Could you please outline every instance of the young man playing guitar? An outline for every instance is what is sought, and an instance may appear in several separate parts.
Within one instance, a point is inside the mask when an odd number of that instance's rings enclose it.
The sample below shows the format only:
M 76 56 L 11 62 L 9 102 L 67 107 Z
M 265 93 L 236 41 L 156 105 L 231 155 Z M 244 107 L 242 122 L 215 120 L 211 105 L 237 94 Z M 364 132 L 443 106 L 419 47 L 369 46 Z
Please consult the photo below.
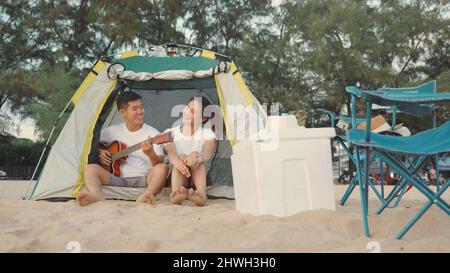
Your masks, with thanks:
M 100 165 L 94 164 L 90 164 L 86 166 L 84 173 L 85 184 L 88 192 L 82 192 L 78 195 L 77 200 L 81 206 L 86 206 L 92 203 L 105 200 L 102 194 L 101 189 L 102 185 L 125 187 L 147 188 L 146 190 L 137 200 L 137 202 L 150 204 L 154 204 L 154 196 L 161 192 L 165 184 L 168 173 L 168 166 L 163 163 L 164 157 L 164 151 L 162 145 L 151 144 L 147 139 L 157 136 L 159 133 L 156 129 L 144 123 L 144 115 L 145 111 L 140 96 L 130 90 L 119 95 L 116 100 L 117 107 L 120 114 L 124 121 L 123 123 L 106 128 L 101 131 L 100 142 L 108 144 L 114 141 L 124 144 L 128 147 L 135 145 L 139 150 L 129 154 L 119 168 L 120 176 L 119 178 L 107 170 L 114 162 L 112 153 L 106 149 L 104 145 L 100 145 L 99 153 Z

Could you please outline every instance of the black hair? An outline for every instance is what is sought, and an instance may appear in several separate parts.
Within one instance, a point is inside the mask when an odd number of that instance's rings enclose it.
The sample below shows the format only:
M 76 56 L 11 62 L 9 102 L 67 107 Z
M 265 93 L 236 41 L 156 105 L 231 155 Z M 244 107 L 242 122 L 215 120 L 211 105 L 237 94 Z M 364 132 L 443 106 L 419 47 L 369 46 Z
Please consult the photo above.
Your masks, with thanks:
M 117 109 L 119 110 L 128 108 L 128 103 L 132 101 L 140 100 L 142 99 L 140 95 L 132 91 L 128 91 L 122 93 L 117 96 L 116 101 Z
M 211 105 L 211 101 L 207 98 L 205 96 L 201 96 L 202 95 L 198 96 L 195 96 L 190 99 L 187 103 L 188 104 L 193 101 L 196 100 L 200 100 L 201 98 L 202 108 L 202 112 L 204 112 L 205 108 Z
M 193 97 L 186 103 L 188 104 L 193 101 L 202 99 L 201 100 L 202 108 L 202 117 L 203 117 L 205 109 L 212 104 L 210 100 L 204 96 L 202 95 L 197 95 Z M 206 121 L 210 119 L 209 117 L 205 117 L 206 119 L 207 120 L 202 123 L 206 123 Z

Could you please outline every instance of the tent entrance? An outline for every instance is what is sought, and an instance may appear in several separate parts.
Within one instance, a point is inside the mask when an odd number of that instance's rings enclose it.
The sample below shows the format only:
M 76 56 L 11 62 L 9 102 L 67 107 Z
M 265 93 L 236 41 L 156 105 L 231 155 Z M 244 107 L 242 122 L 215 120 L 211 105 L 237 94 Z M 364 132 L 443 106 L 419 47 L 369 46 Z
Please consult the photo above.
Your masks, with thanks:
M 145 109 L 145 123 L 155 128 L 161 132 L 169 128 L 179 125 L 181 121 L 181 114 L 187 102 L 194 96 L 202 95 L 208 98 L 217 109 L 221 109 L 214 80 L 210 78 L 208 79 L 197 79 L 178 81 L 153 80 L 145 82 L 128 82 L 125 91 L 133 91 L 139 94 L 142 98 Z M 214 158 L 209 164 L 209 177 L 211 178 L 213 186 L 233 186 L 233 181 L 231 167 L 231 160 L 232 148 L 229 141 L 224 138 L 218 140 L 217 152 Z M 101 129 L 123 122 L 115 106 L 114 100 L 118 93 L 111 94 L 112 101 L 106 104 L 95 130 L 93 143 L 89 159 L 89 163 L 98 163 L 97 148 Z M 223 133 L 225 137 L 225 127 L 222 123 Z M 221 116 L 221 112 L 219 111 L 214 114 Z

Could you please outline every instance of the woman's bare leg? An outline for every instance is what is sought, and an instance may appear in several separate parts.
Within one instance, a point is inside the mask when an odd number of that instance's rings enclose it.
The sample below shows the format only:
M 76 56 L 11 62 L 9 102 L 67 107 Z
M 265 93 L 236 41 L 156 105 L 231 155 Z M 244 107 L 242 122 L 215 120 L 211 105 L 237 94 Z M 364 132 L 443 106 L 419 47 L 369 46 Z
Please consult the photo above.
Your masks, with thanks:
M 190 169 L 192 177 L 192 179 L 196 188 L 196 192 L 192 189 L 189 190 L 189 199 L 199 206 L 203 206 L 205 205 L 207 200 L 206 189 L 206 180 L 207 170 L 204 164 L 201 165 L 197 167 L 191 167 Z
M 172 171 L 171 182 L 172 192 L 170 198 L 171 196 L 171 202 L 174 204 L 180 205 L 185 200 L 187 195 L 185 185 L 187 182 L 187 177 L 182 174 L 175 168 L 173 168 Z

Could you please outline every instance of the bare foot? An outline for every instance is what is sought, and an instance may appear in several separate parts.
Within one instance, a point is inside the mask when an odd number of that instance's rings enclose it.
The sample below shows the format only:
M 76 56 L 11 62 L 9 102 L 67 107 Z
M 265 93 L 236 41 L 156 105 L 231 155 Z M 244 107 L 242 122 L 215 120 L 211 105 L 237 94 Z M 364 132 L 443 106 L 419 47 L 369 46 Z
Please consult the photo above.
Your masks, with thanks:
M 204 194 L 198 191 L 194 191 L 193 189 L 190 189 L 188 195 L 189 196 L 189 200 L 193 201 L 196 205 L 201 207 L 205 205 L 207 200 L 207 196 Z
M 101 194 L 97 194 L 85 192 L 80 192 L 76 200 L 79 204 L 83 207 L 91 204 L 97 202 L 106 200 L 104 198 Z
M 136 201 L 137 203 L 141 203 L 153 205 L 155 203 L 155 199 L 153 195 L 149 192 L 145 192 L 141 195 L 140 195 Z
M 184 187 L 182 187 L 172 192 L 170 197 L 171 199 L 172 204 L 179 205 L 181 205 L 184 200 L 185 200 L 187 195 L 186 192 L 186 188 Z

